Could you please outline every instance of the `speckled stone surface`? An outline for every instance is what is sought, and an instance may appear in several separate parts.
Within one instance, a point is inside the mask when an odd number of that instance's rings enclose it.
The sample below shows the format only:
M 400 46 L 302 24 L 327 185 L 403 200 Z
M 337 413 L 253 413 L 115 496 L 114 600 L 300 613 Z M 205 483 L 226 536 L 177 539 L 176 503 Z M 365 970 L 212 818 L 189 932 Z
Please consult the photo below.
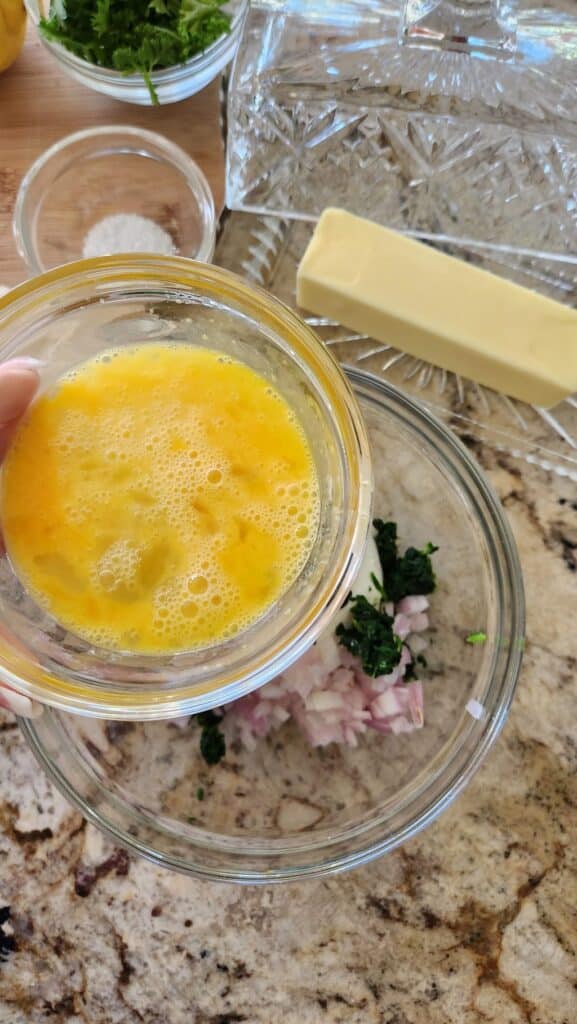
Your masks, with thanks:
M 434 826 L 393 855 L 356 872 L 329 880 L 275 888 L 246 889 L 201 883 L 169 873 L 115 850 L 62 801 L 43 777 L 13 723 L 5 719 L 0 727 L 0 906 L 10 904 L 13 918 L 4 928 L 17 945 L 0 967 L 0 1024 L 38 1024 L 46 1021 L 94 1024 L 334 1024 L 577 1024 L 577 628 L 577 485 L 478 446 L 475 451 L 507 509 L 520 550 L 527 590 L 529 642 L 515 704 L 501 738 L 469 788 Z

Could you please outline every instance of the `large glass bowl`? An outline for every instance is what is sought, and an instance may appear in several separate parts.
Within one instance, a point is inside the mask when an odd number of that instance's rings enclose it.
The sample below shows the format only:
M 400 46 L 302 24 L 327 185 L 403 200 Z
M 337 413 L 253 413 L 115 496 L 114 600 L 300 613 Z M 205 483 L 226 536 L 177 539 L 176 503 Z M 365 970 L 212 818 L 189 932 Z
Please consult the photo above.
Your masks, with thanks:
M 126 255 L 70 263 L 18 287 L 0 300 L 0 362 L 15 356 L 43 359 L 42 384 L 45 388 L 77 364 L 108 348 L 158 341 L 195 344 L 222 351 L 253 367 L 283 394 L 304 427 L 316 465 L 320 494 L 320 523 L 307 560 L 295 581 L 264 615 L 234 638 L 197 650 L 166 656 L 147 656 L 115 652 L 95 647 L 63 628 L 25 592 L 5 552 L 0 553 L 0 676 L 21 692 L 61 709 L 110 718 L 163 719 L 201 710 L 250 692 L 288 665 L 313 643 L 344 599 L 360 564 L 369 527 L 372 485 L 368 439 L 360 412 L 344 373 L 315 334 L 287 307 L 229 272 L 177 257 Z
M 432 821 L 453 800 L 479 766 L 504 723 L 515 688 L 522 656 L 525 605 L 517 551 L 503 512 L 475 462 L 449 430 L 396 388 L 356 370 L 348 371 L 370 434 L 376 483 L 374 512 L 397 520 L 402 543 L 422 545 L 430 539 L 440 546 L 435 558 L 439 586 L 431 601 L 431 639 L 424 676 L 425 725 L 420 731 L 396 736 L 365 733 L 356 749 L 335 746 L 312 750 L 289 723 L 250 751 L 231 749 L 222 763 L 210 768 L 199 756 L 198 728 L 165 723 L 104 723 L 49 711 L 38 721 L 20 723 L 31 748 L 58 788 L 89 820 L 126 847 L 162 865 L 207 879 L 255 883 L 325 875 L 358 865 L 394 848 Z M 464 638 L 478 630 L 487 633 L 486 644 L 472 647 Z
M 225 33 L 203 52 L 184 63 L 167 69 L 151 72 L 150 77 L 160 104 L 167 104 L 182 100 L 200 91 L 216 78 L 232 60 L 237 50 L 250 0 L 229 0 L 224 8 L 232 17 L 230 32 Z M 124 74 L 119 71 L 94 65 L 78 57 L 61 45 L 47 40 L 39 33 L 41 41 L 65 73 L 81 84 L 115 99 L 139 105 L 150 106 L 152 102 L 150 91 L 142 75 L 138 74 Z M 37 26 L 41 16 L 46 15 L 50 6 L 49 0 L 25 0 L 25 5 L 32 22 Z

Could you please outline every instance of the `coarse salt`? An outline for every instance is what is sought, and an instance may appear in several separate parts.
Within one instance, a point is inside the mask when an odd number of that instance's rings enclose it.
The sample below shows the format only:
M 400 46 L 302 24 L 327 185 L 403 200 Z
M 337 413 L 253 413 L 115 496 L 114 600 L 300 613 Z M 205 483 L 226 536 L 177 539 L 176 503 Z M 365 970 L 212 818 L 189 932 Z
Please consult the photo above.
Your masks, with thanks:
M 145 252 L 159 254 L 174 254 L 176 249 L 170 234 L 151 219 L 137 214 L 130 213 L 107 216 L 96 222 L 86 234 L 83 245 L 83 257 L 87 258 L 131 252 Z

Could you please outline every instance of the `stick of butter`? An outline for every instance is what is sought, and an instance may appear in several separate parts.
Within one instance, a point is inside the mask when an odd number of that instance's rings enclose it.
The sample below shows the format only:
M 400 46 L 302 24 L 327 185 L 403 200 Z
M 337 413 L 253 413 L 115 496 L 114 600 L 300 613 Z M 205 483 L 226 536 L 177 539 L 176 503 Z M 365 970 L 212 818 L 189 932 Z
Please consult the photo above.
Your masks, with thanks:
M 577 390 L 577 311 L 381 226 L 338 209 L 326 209 L 322 215 L 297 272 L 297 300 L 300 306 L 318 315 L 325 316 L 412 355 L 524 401 L 548 408 Z

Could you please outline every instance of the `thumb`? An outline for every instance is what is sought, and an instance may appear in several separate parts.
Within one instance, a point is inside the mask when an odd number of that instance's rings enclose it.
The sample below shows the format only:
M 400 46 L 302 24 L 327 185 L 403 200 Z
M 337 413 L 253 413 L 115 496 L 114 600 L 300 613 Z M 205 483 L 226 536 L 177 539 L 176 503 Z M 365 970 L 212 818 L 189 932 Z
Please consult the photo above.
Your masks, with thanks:
M 39 383 L 38 367 L 39 363 L 35 360 L 21 359 L 16 359 L 0 365 L 0 461 L 2 460 L 13 436 L 13 432 L 37 390 Z
M 0 365 L 0 427 L 10 424 L 24 413 L 39 385 L 38 362 L 26 359 L 15 359 Z

